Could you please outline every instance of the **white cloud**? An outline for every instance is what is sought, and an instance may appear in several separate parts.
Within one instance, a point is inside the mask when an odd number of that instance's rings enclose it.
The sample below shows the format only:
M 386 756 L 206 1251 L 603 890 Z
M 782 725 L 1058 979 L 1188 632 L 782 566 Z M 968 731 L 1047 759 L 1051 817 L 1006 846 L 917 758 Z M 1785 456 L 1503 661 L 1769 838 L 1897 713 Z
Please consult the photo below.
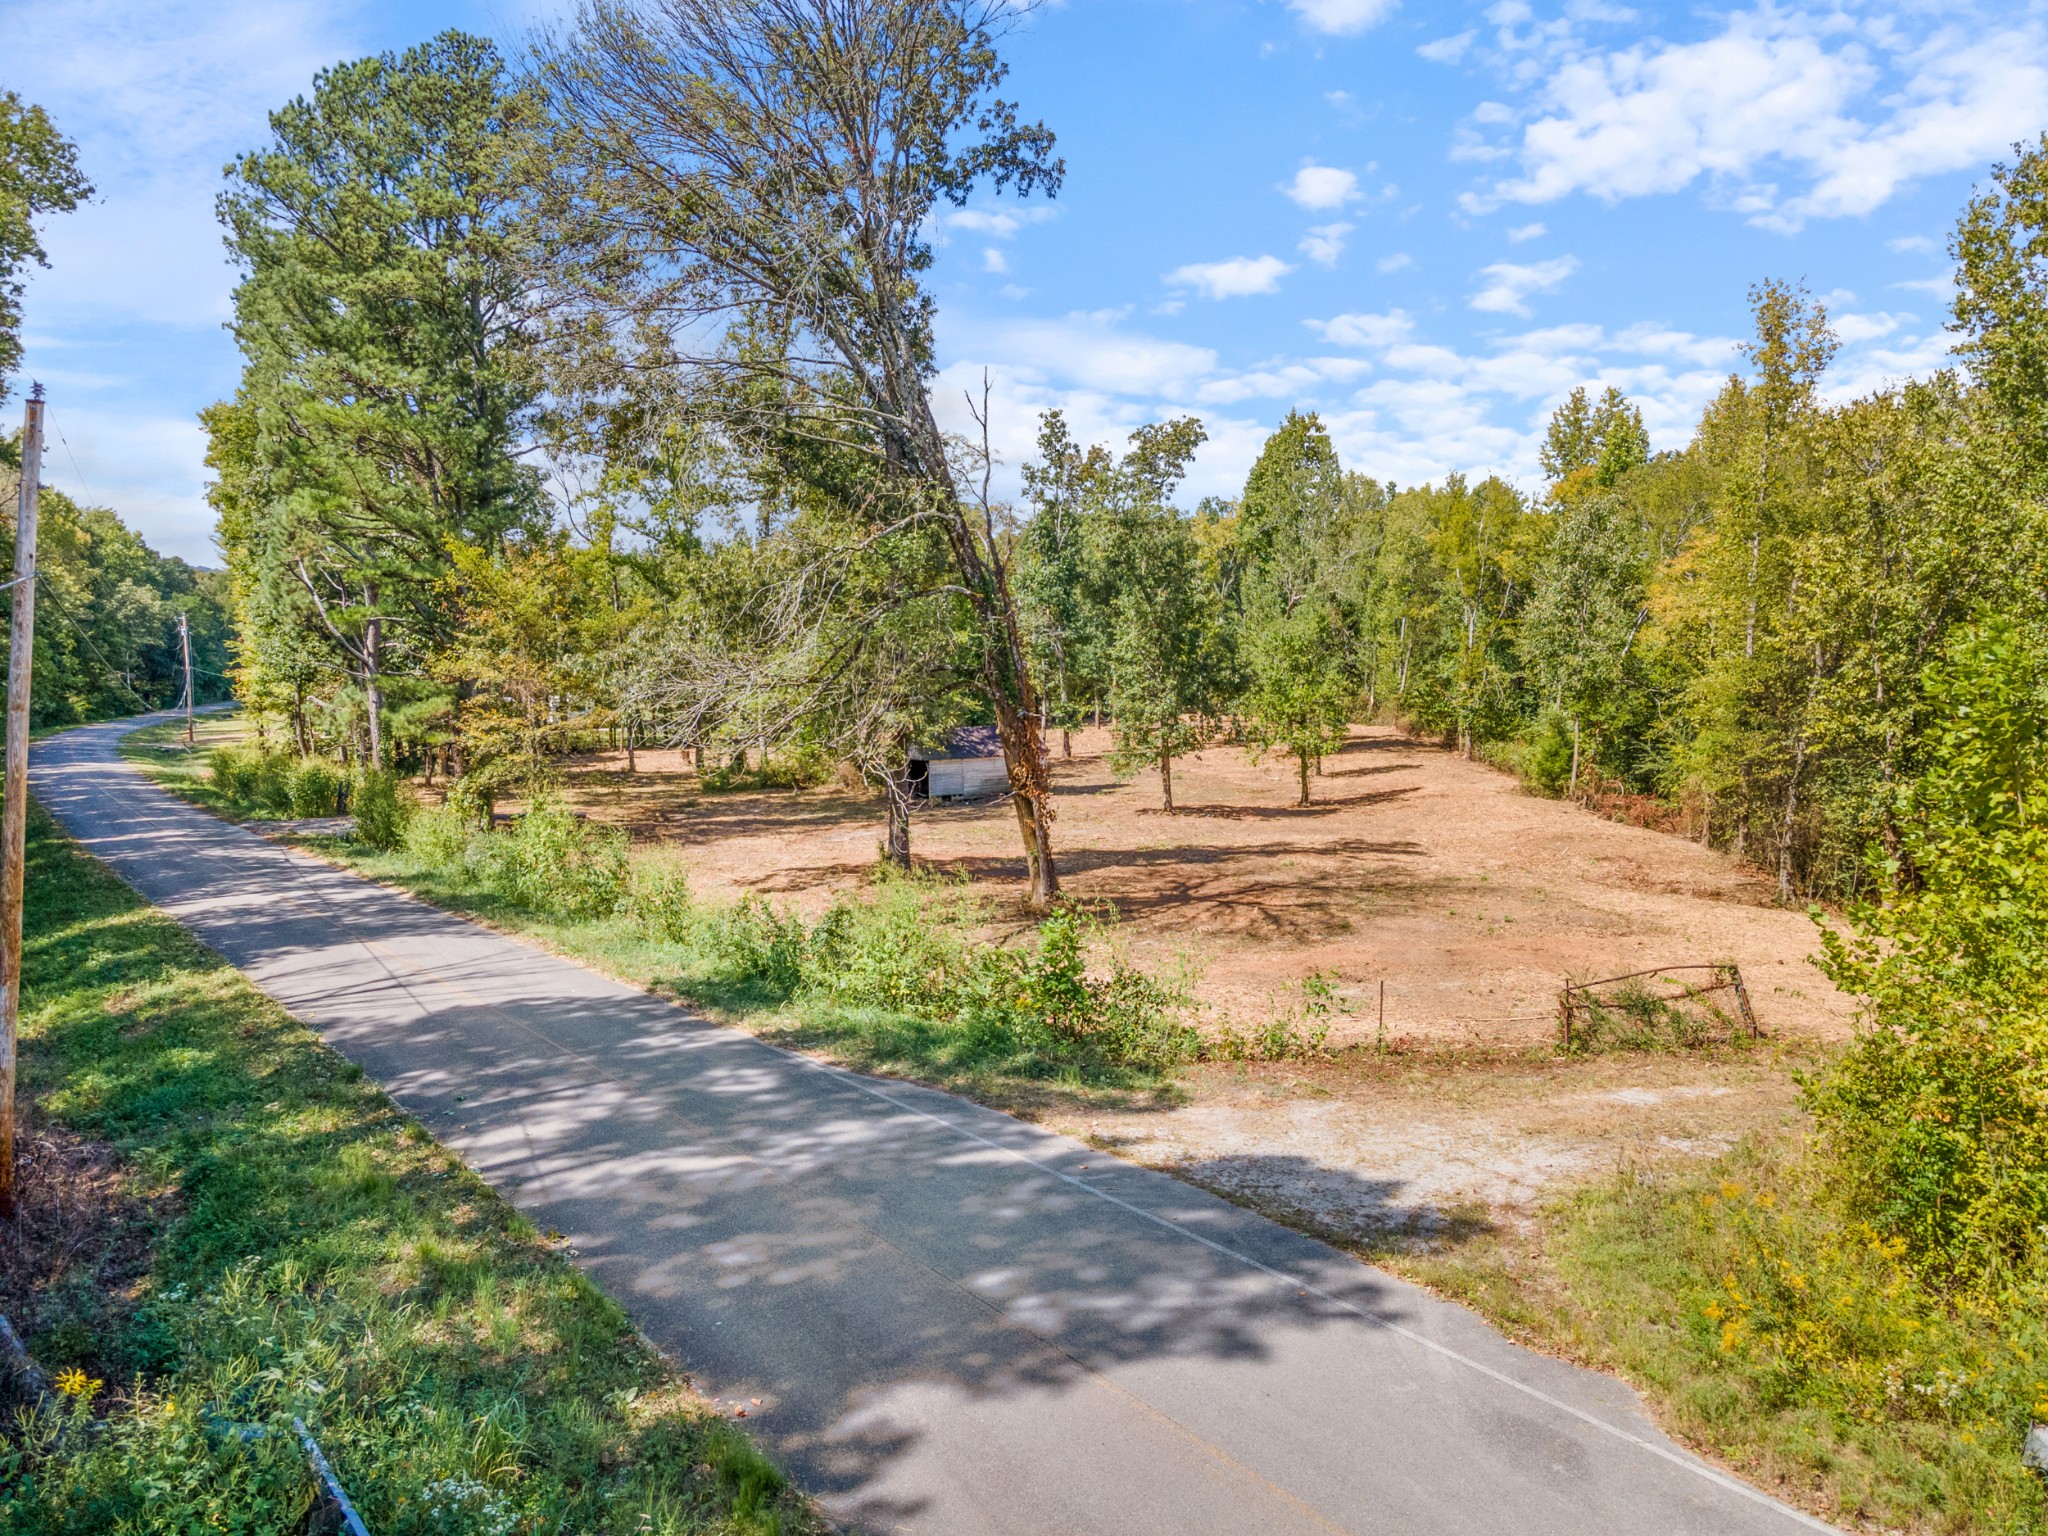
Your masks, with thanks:
M 1482 286 L 1468 301 L 1469 307 L 1479 311 L 1528 315 L 1531 311 L 1526 302 L 1530 295 L 1555 289 L 1579 268 L 1577 257 L 1564 256 L 1534 264 L 1494 263 L 1481 271 Z
M 51 446 L 44 459 L 44 481 L 84 502 L 113 508 L 160 553 L 177 555 L 196 565 L 218 566 L 222 561 L 214 542 L 215 515 L 203 492 L 205 437 L 197 421 L 128 411 L 69 406 L 54 401 L 47 416 Z
M 1193 288 L 1205 296 L 1214 299 L 1270 293 L 1276 291 L 1281 277 L 1293 270 L 1291 265 L 1272 255 L 1238 257 L 1216 262 L 1187 264 L 1165 275 L 1165 281 L 1173 285 Z
M 1887 248 L 1895 252 L 1927 254 L 1935 252 L 1939 247 L 1932 238 L 1921 235 L 1894 237 L 1886 242 Z
M 1719 200 L 1761 226 L 1789 231 L 1811 218 L 1862 215 L 1881 205 L 1906 183 L 1926 174 L 1982 165 L 2018 137 L 2048 122 L 2048 37 L 2037 22 L 1990 32 L 1945 27 L 1908 41 L 1890 19 L 1860 27 L 1840 11 L 1813 15 L 1767 7 L 1731 15 L 1716 35 L 1688 43 L 1645 41 L 1620 50 L 1567 52 L 1539 87 L 1537 114 L 1512 145 L 1466 147 L 1465 159 L 1511 147 L 1522 172 L 1463 199 L 1469 211 L 1484 211 L 1502 202 L 1543 203 L 1580 191 L 1608 200 L 1676 191 L 1704 179 Z M 1788 195 L 1778 185 L 1787 172 L 1805 184 Z
M 1418 55 L 1428 61 L 1445 64 L 1454 64 L 1460 60 L 1476 35 L 1471 29 L 1458 34 L 1438 39 L 1420 46 L 1416 50 Z
M 1896 282 L 1887 286 L 1897 290 L 1924 293 L 1944 301 L 1951 300 L 1955 291 L 1953 274 L 1931 278 Z
M 1843 313 L 1830 315 L 1830 324 L 1838 339 L 1847 346 L 1890 336 L 1912 317 L 1888 312 L 1878 312 L 1869 314 Z
M 992 273 L 1003 274 L 1009 271 L 1007 258 L 998 247 L 986 247 L 983 252 L 983 270 Z
M 1334 266 L 1345 247 L 1346 238 L 1355 227 L 1348 223 L 1340 222 L 1312 227 L 1299 245 L 1300 251 L 1311 260 L 1325 267 Z
M 1229 404 L 1252 398 L 1288 399 L 1297 402 L 1313 399 L 1328 383 L 1348 383 L 1371 372 L 1372 364 L 1358 358 L 1312 358 L 1286 362 L 1274 362 L 1209 382 L 1196 390 L 1195 399 L 1203 404 Z
M 1398 0 L 1289 0 L 1289 6 L 1311 30 L 1334 35 L 1351 35 L 1366 31 L 1386 18 L 1396 7 Z
M 1541 237 L 1547 233 L 1546 226 L 1539 221 L 1507 230 L 1507 237 L 1510 243 L 1520 244 Z
M 1125 328 L 1123 311 L 1070 314 L 1057 319 L 1004 319 L 945 323 L 944 334 L 948 355 L 1002 360 L 1006 366 L 1026 371 L 1035 377 L 1056 377 L 1095 393 L 1182 397 L 1215 373 L 1218 360 L 1213 349 L 1133 333 Z
M 1309 164 L 1298 170 L 1291 182 L 1280 185 L 1280 190 L 1299 205 L 1310 210 L 1333 210 L 1358 197 L 1358 179 L 1355 173 L 1345 169 Z
M 1411 334 L 1413 327 L 1410 317 L 1399 308 L 1382 314 L 1360 313 L 1341 314 L 1327 321 L 1308 320 L 1304 323 L 1330 344 L 1342 346 L 1387 347 L 1404 340 Z
M 1413 266 L 1413 258 L 1407 253 L 1402 253 L 1394 253 L 1380 259 L 1377 264 L 1377 270 L 1383 274 L 1389 274 Z
M 1047 204 L 1027 204 L 1014 207 L 988 209 L 944 209 L 936 216 L 940 227 L 946 230 L 958 229 L 997 239 L 1009 239 L 1028 225 L 1045 222 L 1057 217 L 1057 208 Z

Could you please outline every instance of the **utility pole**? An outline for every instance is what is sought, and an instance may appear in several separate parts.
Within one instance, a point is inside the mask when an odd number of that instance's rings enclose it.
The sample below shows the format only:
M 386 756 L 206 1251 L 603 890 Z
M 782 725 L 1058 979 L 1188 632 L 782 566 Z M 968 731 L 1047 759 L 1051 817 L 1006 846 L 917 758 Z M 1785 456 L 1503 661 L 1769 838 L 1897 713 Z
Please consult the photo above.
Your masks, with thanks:
M 184 672 L 184 685 L 183 704 L 186 720 L 186 738 L 188 750 L 194 745 L 193 714 L 194 694 L 190 652 L 188 615 L 182 611 L 179 615 L 180 640 Z
M 21 958 L 30 695 L 36 579 L 38 501 L 44 408 L 42 385 L 34 384 L 26 406 L 20 446 L 20 478 L 11 616 L 5 739 L 4 781 L 0 781 L 0 1219 L 14 1220 L 16 1210 L 15 1171 L 15 1114 L 16 1052 Z

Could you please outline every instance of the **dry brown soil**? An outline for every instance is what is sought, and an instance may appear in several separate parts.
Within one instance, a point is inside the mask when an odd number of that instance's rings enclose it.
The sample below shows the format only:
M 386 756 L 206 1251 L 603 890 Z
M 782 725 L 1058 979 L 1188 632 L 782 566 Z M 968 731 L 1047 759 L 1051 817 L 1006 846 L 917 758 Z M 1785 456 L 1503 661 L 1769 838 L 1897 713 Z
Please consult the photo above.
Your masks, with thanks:
M 1379 727 L 1363 727 L 1327 762 L 1310 807 L 1298 809 L 1288 765 L 1231 748 L 1210 749 L 1176 766 L 1176 812 L 1161 811 L 1156 771 L 1121 783 L 1108 771 L 1105 732 L 1077 732 L 1073 758 L 1056 761 L 1057 843 L 1066 891 L 1116 907 L 1133 954 L 1155 965 L 1193 959 L 1202 1000 L 1240 1019 L 1260 1018 L 1311 970 L 1332 976 L 1349 1007 L 1332 1042 L 1372 1038 L 1379 1030 L 1379 983 L 1385 982 L 1386 1038 L 1492 1046 L 1539 1044 L 1554 1033 L 1559 983 L 1669 964 L 1734 961 L 1744 970 L 1763 1028 L 1777 1035 L 1836 1037 L 1847 1030 L 1848 1007 L 1805 959 L 1818 948 L 1809 918 L 1774 905 L 1770 883 L 1722 853 L 1524 793 L 1510 776 Z M 813 911 L 872 872 L 881 824 L 877 798 L 845 789 L 699 795 L 677 753 L 640 753 L 641 774 L 625 778 L 621 753 L 585 761 L 572 776 L 575 798 L 595 816 L 679 847 L 698 890 L 719 897 L 754 890 Z M 1014 815 L 1006 803 L 930 808 L 915 819 L 914 853 L 932 869 L 966 876 L 1013 908 L 1024 877 Z
M 1306 973 L 1331 975 L 1342 999 L 1330 1043 L 1389 1042 L 1390 1053 L 1350 1052 L 1329 1063 L 1201 1067 L 1178 1102 L 1141 1108 L 1068 1105 L 1039 1112 L 1058 1127 L 1340 1236 L 1439 1231 L 1459 1210 L 1511 1215 L 1553 1187 L 1633 1162 L 1717 1154 L 1746 1132 L 1784 1126 L 1798 1115 L 1785 1060 L 1847 1035 L 1852 1009 L 1806 960 L 1818 948 L 1810 919 L 1775 904 L 1769 881 L 1720 852 L 1525 793 L 1509 775 L 1380 727 L 1361 727 L 1327 763 L 1304 810 L 1287 764 L 1217 747 L 1177 765 L 1175 813 L 1161 810 L 1156 771 L 1122 783 L 1108 770 L 1106 732 L 1081 731 L 1055 767 L 1061 871 L 1069 894 L 1114 906 L 1133 956 L 1154 967 L 1193 961 L 1211 1018 L 1250 1024 L 1285 1008 Z M 870 875 L 881 830 L 879 799 L 856 788 L 702 794 L 679 754 L 642 752 L 630 778 L 619 753 L 583 760 L 571 774 L 571 796 L 592 815 L 678 849 L 699 892 L 718 898 L 753 890 L 812 912 Z M 1550 1059 L 1559 984 L 1665 964 L 1739 963 L 1770 1041 L 1761 1049 L 1697 1055 Z M 913 847 L 922 864 L 972 881 L 1020 931 L 1023 866 L 1009 806 L 932 807 L 916 818 Z

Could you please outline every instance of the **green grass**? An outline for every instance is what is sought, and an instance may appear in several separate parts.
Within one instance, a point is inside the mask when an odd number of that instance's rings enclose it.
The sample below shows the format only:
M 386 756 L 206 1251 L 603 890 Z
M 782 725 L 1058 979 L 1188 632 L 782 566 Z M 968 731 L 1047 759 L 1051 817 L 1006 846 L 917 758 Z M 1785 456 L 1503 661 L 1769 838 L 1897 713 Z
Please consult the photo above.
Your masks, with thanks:
M 758 939 L 767 908 L 747 910 L 687 902 L 677 921 L 649 923 L 621 910 L 580 917 L 545 905 L 479 870 L 476 859 L 429 858 L 405 848 L 379 852 L 343 838 L 305 838 L 301 844 L 340 865 L 699 1009 L 711 1017 L 796 1048 L 819 1051 L 856 1069 L 910 1077 L 966 1093 L 984 1102 L 1019 1107 L 1053 1096 L 1168 1102 L 1178 1096 L 1169 1066 L 1121 1058 L 1002 1016 L 1002 1008 L 959 1009 L 957 987 L 942 1008 L 877 1004 L 872 986 L 862 997 L 764 972 Z M 957 983 L 987 957 L 977 934 L 987 914 L 971 894 L 948 885 L 915 880 L 873 890 L 852 907 L 851 970 L 902 972 L 922 962 Z M 151 726 L 124 739 L 121 752 L 159 783 L 199 805 L 238 820 L 277 819 L 217 791 L 207 766 L 206 749 L 241 738 L 246 728 L 230 716 L 201 723 L 198 753 L 164 752 L 161 746 L 181 740 L 181 724 Z M 894 987 L 892 999 L 930 997 L 931 987 Z M 645 855 L 635 855 L 642 868 L 665 868 Z
M 344 1060 L 31 812 L 24 933 L 22 1084 L 41 1118 L 113 1145 L 151 1227 L 147 1273 L 135 1294 L 75 1297 L 29 1341 L 53 1373 L 80 1364 L 102 1374 L 38 1417 L 0 1420 L 0 1533 L 295 1532 L 312 1496 L 304 1457 L 288 1431 L 294 1414 L 306 1420 L 377 1536 L 539 1536 L 543 1533 L 790 1532 L 815 1524 L 773 1466 L 636 1336 L 623 1314 L 526 1223 Z
M 1432 1253 L 1393 1258 L 1392 1267 L 1482 1312 L 1528 1342 L 1628 1379 L 1646 1394 L 1669 1430 L 1783 1497 L 1854 1528 L 2007 1536 L 2048 1530 L 2041 1478 L 2018 1459 L 2028 1424 L 2048 1417 L 2048 1276 L 2019 1281 L 1994 1299 L 1931 1295 L 1898 1262 L 1898 1248 L 1841 1219 L 1796 1136 L 1745 1146 L 1709 1170 L 1625 1171 L 1552 1203 L 1536 1222 Z

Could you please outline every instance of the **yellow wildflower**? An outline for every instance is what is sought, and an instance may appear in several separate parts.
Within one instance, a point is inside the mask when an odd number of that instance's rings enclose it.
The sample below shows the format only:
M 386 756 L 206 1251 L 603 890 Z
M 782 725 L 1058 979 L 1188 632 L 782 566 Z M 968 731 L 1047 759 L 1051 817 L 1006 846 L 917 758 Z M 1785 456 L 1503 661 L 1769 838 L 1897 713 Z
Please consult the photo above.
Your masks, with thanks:
M 82 1369 L 72 1366 L 59 1373 L 55 1379 L 55 1384 L 60 1393 L 68 1397 L 89 1398 L 104 1384 L 96 1379 L 88 1378 Z

